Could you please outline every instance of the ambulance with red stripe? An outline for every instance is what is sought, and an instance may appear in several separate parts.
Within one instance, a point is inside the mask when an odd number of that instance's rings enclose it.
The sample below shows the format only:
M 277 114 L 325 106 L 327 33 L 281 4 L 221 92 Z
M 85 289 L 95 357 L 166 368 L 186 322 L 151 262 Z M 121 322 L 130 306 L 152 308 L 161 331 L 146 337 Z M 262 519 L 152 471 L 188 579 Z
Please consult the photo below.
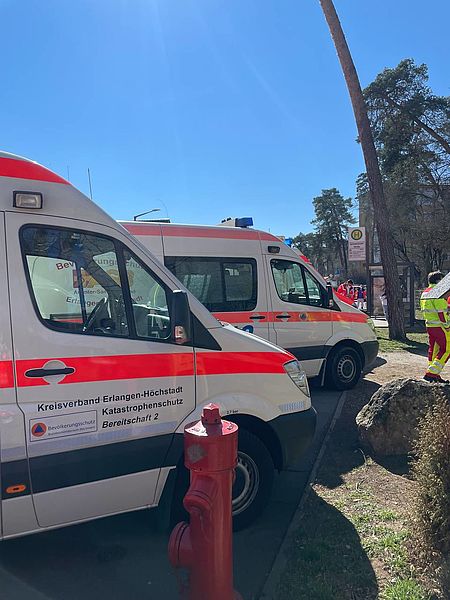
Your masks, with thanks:
M 184 425 L 199 418 L 202 406 L 210 402 L 219 403 L 223 415 L 239 424 L 239 459 L 233 491 L 233 513 L 237 529 L 249 523 L 262 511 L 270 495 L 275 470 L 291 466 L 307 447 L 314 434 L 315 420 L 305 373 L 293 355 L 264 340 L 219 322 L 138 240 L 64 179 L 38 164 L 14 155 L 0 152 L 0 439 L 1 535 L 3 539 L 127 511 L 161 505 L 170 507 L 175 518 L 187 485 L 182 456 Z
M 372 322 L 366 314 L 342 301 L 303 255 L 270 233 L 251 229 L 252 218 L 229 220 L 219 226 L 182 225 L 151 222 L 121 222 L 124 226 L 158 257 L 193 294 L 220 320 L 257 335 L 286 349 L 300 360 L 308 376 L 337 389 L 350 389 L 357 383 L 364 368 L 372 364 L 378 352 L 378 343 Z

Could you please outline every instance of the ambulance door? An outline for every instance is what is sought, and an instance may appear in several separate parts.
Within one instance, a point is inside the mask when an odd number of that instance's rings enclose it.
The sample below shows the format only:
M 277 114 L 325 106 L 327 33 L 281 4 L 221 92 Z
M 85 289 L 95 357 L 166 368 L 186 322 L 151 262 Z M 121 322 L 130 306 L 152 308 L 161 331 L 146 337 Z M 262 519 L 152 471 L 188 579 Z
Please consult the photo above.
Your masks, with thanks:
M 275 256 L 266 255 L 268 278 L 268 289 L 272 305 L 273 316 L 271 320 L 272 330 L 271 339 L 278 345 L 290 351 L 302 362 L 308 377 L 313 377 L 319 374 L 326 355 L 326 343 L 332 335 L 332 323 L 330 311 L 326 308 L 327 302 L 326 291 L 304 265 L 279 255 Z
M 111 228 L 90 224 L 64 219 L 10 213 L 7 217 L 7 238 L 9 270 L 12 274 L 10 290 L 18 405 L 23 413 L 32 493 L 38 523 L 42 528 L 151 505 L 159 500 L 155 496 L 159 477 L 167 476 L 166 454 L 177 426 L 195 407 L 193 349 L 172 343 L 170 308 L 172 290 L 159 266 L 150 262 L 127 238 Z

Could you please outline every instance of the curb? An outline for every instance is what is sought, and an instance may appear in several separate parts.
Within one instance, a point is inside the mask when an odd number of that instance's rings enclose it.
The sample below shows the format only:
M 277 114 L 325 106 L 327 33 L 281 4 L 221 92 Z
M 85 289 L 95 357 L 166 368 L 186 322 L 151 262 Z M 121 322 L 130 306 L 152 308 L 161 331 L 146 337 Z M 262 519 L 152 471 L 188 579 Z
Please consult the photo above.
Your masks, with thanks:
M 281 576 L 285 569 L 288 560 L 287 555 L 287 550 L 289 543 L 295 532 L 298 528 L 303 517 L 304 508 L 307 501 L 319 468 L 330 438 L 336 423 L 340 415 L 348 393 L 345 391 L 341 394 L 326 434 L 314 463 L 304 491 L 283 539 L 280 546 L 276 557 L 259 598 L 261 600 L 276 600 L 276 593 Z

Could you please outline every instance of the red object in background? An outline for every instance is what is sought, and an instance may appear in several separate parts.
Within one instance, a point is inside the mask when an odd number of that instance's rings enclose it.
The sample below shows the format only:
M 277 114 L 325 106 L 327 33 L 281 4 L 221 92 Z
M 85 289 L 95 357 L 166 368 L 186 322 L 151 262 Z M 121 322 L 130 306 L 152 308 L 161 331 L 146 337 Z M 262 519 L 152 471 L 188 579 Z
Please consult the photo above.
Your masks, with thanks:
M 338 288 L 336 292 L 337 296 L 343 301 L 350 305 L 352 305 L 355 299 L 355 290 L 354 286 L 349 286 L 345 283 L 342 283 Z
M 352 305 L 354 301 L 353 297 L 351 298 L 343 294 L 338 291 L 335 291 L 335 293 L 339 299 L 346 303 L 350 305 Z
M 190 486 L 183 503 L 190 516 L 190 524 L 183 522 L 177 524 L 171 534 L 168 545 L 169 561 L 176 568 L 189 568 L 189 584 L 183 597 L 189 600 L 241 600 L 240 596 L 233 588 L 232 541 L 232 508 L 231 504 L 234 469 L 237 463 L 238 425 L 221 419 L 219 408 L 216 404 L 209 404 L 203 408 L 201 420 L 186 426 L 184 432 L 184 442 L 185 464 L 190 471 Z

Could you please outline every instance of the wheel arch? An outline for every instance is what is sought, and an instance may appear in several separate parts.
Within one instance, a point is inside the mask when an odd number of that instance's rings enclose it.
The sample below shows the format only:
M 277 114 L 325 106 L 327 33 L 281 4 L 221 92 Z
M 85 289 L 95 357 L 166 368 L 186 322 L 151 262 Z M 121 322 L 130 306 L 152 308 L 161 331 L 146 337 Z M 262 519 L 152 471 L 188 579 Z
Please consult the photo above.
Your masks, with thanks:
M 226 415 L 224 418 L 235 423 L 239 427 L 248 431 L 260 439 L 261 441 L 266 447 L 271 455 L 275 467 L 279 472 L 283 467 L 283 455 L 281 445 L 279 440 L 273 429 L 271 428 L 270 424 L 254 416 L 246 414 L 234 414 L 232 415 Z
M 356 350 L 361 360 L 362 368 L 363 370 L 365 366 L 365 357 L 363 349 L 360 343 L 353 339 L 349 338 L 344 338 L 346 339 L 342 339 L 332 346 L 330 346 L 329 350 L 326 357 L 326 364 L 332 355 L 332 354 L 338 350 L 344 347 L 349 347 Z

